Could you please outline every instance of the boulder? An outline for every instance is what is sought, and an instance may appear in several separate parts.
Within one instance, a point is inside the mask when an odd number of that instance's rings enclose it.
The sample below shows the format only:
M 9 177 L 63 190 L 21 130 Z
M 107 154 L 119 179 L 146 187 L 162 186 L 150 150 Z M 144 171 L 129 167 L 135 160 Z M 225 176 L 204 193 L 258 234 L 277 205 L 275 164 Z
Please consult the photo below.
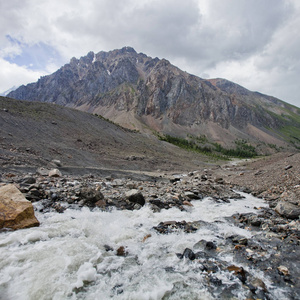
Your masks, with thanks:
M 39 222 L 36 218 L 34 214 L 34 210 L 31 202 L 25 199 L 23 195 L 13 184 L 9 184 L 4 186 L 0 188 L 0 229 L 5 228 L 9 228 L 14 230 L 19 229 L 31 227 L 39 225 Z
M 300 215 L 300 206 L 295 205 L 291 203 L 284 201 L 280 201 L 275 208 L 275 211 L 282 216 L 291 219 L 298 219 Z
M 99 207 L 104 207 L 106 203 L 105 204 L 103 193 L 102 195 L 101 191 L 96 188 L 92 187 L 88 186 L 90 187 L 85 187 L 80 190 L 79 197 L 81 199 L 81 203 L 82 205 L 86 205 L 92 207 L 96 206 L 95 205 Z
M 135 189 L 133 189 L 125 193 L 126 198 L 131 202 L 134 203 L 140 204 L 142 207 L 145 203 L 145 201 L 144 197 L 140 191 Z
M 48 174 L 49 177 L 61 177 L 62 175 L 62 173 L 57 169 L 51 169 Z
M 38 175 L 44 176 L 48 176 L 49 172 L 49 170 L 47 168 L 41 167 L 37 169 L 36 172 Z

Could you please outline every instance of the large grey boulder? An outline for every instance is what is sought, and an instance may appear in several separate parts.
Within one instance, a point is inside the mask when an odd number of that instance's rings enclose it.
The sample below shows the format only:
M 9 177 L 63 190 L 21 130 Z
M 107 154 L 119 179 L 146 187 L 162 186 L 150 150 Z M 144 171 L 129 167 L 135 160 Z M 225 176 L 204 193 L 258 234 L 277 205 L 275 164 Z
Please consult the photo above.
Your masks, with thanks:
M 126 198 L 131 202 L 134 203 L 140 204 L 142 207 L 145 203 L 145 201 L 144 197 L 140 191 L 136 189 L 133 189 L 125 193 Z
M 0 229 L 5 228 L 9 228 L 14 230 L 19 229 L 31 227 L 39 225 L 39 222 L 36 218 L 34 214 L 34 210 L 31 202 L 27 200 L 21 192 L 13 184 L 9 184 L 4 186 L 0 188 Z
M 298 206 L 286 201 L 280 201 L 275 208 L 275 211 L 282 216 L 291 219 L 298 219 L 300 215 L 300 206 Z

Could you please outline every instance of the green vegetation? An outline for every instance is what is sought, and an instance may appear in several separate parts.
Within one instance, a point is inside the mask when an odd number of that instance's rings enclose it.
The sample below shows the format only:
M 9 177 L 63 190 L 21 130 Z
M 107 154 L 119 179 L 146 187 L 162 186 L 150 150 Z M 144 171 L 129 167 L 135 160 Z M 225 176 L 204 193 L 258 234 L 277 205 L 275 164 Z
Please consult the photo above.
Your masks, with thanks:
M 223 147 L 219 144 L 217 143 L 213 143 L 213 144 L 215 147 L 215 151 L 216 151 L 230 157 L 247 158 L 252 158 L 258 155 L 254 146 L 248 144 L 246 140 L 236 140 L 235 142 L 236 146 L 235 148 L 227 149 Z
M 217 143 L 209 143 L 206 136 L 194 137 L 190 135 L 188 136 L 189 140 L 184 138 L 171 136 L 172 135 L 166 135 L 162 136 L 158 134 L 158 138 L 163 141 L 165 141 L 187 150 L 194 151 L 200 153 L 219 159 L 227 160 L 231 157 L 246 158 L 250 158 L 254 157 L 258 155 L 254 146 L 250 145 L 247 141 L 243 140 L 235 140 L 235 148 L 229 149 L 225 148 Z M 201 146 L 195 142 L 197 141 L 202 144 L 206 143 L 205 145 Z

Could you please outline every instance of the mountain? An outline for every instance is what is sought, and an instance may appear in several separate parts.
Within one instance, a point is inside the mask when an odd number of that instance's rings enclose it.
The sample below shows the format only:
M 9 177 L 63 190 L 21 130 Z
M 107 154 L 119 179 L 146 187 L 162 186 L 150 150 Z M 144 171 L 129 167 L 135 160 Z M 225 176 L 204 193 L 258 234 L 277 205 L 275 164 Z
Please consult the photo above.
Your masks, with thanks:
M 184 137 L 188 135 L 197 137 L 205 135 L 208 140 L 221 143 L 228 146 L 233 144 L 236 139 L 244 139 L 260 145 L 273 145 L 285 147 L 288 143 L 300 147 L 300 109 L 273 97 L 250 91 L 234 83 L 224 79 L 213 79 L 205 80 L 180 70 L 165 59 L 151 58 L 128 47 L 117 50 L 96 53 L 90 52 L 80 59 L 72 58 L 70 62 L 51 75 L 41 77 L 37 82 L 22 86 L 7 95 L 16 99 L 54 103 L 101 115 L 128 128 L 135 129 L 144 132 L 154 132 Z
M 154 136 L 141 133 L 123 128 L 98 116 L 58 105 L 46 103 L 16 100 L 0 96 L 0 174 L 6 170 L 29 169 L 30 173 L 40 166 L 49 167 L 52 160 L 60 160 L 64 168 L 60 168 L 64 173 L 69 172 L 77 174 L 93 173 L 107 170 L 108 174 L 124 171 L 137 172 L 142 171 L 169 171 L 192 170 L 206 165 L 207 157 L 200 154 L 189 152 L 159 140 Z

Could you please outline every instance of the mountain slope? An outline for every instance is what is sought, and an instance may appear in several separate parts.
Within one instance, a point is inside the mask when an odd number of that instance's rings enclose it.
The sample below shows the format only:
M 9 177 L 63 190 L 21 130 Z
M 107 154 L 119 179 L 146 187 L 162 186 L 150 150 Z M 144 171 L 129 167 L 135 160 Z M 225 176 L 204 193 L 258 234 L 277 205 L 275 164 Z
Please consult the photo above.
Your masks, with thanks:
M 34 167 L 47 166 L 54 159 L 60 160 L 64 167 L 73 167 L 98 169 L 113 169 L 139 171 L 174 170 L 191 170 L 204 164 L 208 157 L 195 153 L 189 152 L 159 140 L 152 135 L 148 135 L 131 131 L 93 115 L 73 109 L 47 103 L 14 100 L 9 98 L 0 97 L 0 170 L 3 171 L 5 167 L 17 166 L 15 167 L 27 166 Z
M 297 137 L 300 133 L 300 110 L 278 99 L 255 92 L 250 91 L 238 85 L 223 79 L 217 79 L 205 80 L 182 71 L 164 59 L 152 58 L 140 53 L 129 47 L 123 49 L 97 53 L 89 52 L 87 56 L 78 59 L 72 58 L 70 62 L 51 75 L 40 78 L 38 82 L 23 86 L 12 92 L 7 96 L 18 99 L 55 103 L 102 115 L 126 127 L 146 132 L 155 131 L 166 134 L 178 135 L 183 137 L 189 134 L 197 136 L 205 135 L 211 140 L 230 146 L 236 138 L 248 139 L 252 142 L 262 142 L 284 146 L 286 142 L 292 142 L 298 145 Z

